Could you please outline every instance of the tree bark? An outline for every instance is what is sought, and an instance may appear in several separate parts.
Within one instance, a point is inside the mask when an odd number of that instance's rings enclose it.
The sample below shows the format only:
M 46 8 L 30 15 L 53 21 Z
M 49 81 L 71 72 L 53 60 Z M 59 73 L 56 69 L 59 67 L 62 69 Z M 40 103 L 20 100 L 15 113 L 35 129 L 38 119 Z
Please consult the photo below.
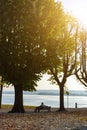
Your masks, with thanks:
M 22 85 L 16 85 L 14 86 L 15 94 L 15 98 L 14 105 L 12 109 L 9 113 L 24 113 L 25 111 L 23 105 L 23 94 Z
M 59 111 L 65 111 L 64 104 L 64 85 L 61 85 L 60 88 L 60 104 Z
M 1 84 L 0 89 L 0 108 L 1 110 L 2 100 L 2 96 L 3 86 Z

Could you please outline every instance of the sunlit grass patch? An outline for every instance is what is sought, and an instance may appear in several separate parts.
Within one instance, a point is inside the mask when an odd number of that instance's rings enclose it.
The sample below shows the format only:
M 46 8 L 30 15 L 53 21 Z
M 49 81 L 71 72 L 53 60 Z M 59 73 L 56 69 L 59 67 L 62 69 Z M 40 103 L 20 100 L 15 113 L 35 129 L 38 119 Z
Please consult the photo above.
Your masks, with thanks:
M 1 108 L 4 109 L 10 109 L 14 106 L 13 105 L 9 105 L 5 104 L 7 105 L 2 105 Z M 25 109 L 30 109 L 35 108 L 35 106 L 24 106 Z

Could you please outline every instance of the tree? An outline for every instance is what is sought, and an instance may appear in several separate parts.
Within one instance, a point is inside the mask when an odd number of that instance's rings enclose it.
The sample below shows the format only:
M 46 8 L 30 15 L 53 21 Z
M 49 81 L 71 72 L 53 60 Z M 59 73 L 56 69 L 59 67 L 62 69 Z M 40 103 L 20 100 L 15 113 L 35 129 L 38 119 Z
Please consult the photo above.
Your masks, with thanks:
M 15 91 L 15 100 L 13 108 L 11 112 L 25 112 L 23 105 L 23 90 L 35 90 L 36 83 L 40 78 L 40 74 L 43 70 L 47 70 L 49 69 L 53 77 L 57 83 L 60 87 L 60 110 L 64 110 L 64 104 L 63 95 L 64 87 L 67 77 L 71 75 L 74 68 L 73 52 L 75 39 L 74 37 L 75 32 L 75 28 L 70 17 L 66 18 L 66 16 L 64 12 L 62 7 L 61 2 L 57 3 L 56 4 L 54 0 L 42 0 L 44 1 L 35 0 L 33 1 L 23 0 L 20 2 L 19 0 L 13 1 L 15 0 L 9 1 L 1 0 L 0 3 L 0 21 L 1 35 L 2 35 L 0 43 L 0 74 L 10 85 L 10 83 L 14 85 Z
M 2 97 L 3 91 L 3 87 L 8 87 L 8 83 L 7 85 L 6 80 L 5 82 L 2 76 L 0 76 L 0 109 L 2 105 Z
M 50 62 L 49 63 L 50 65 L 49 70 L 48 72 L 51 76 L 50 80 L 54 82 L 52 83 L 57 83 L 58 87 L 59 85 L 60 93 L 60 106 L 59 111 L 63 111 L 65 110 L 64 103 L 64 90 L 65 84 L 67 80 L 67 78 L 73 74 L 74 72 L 76 62 L 75 61 L 75 51 L 76 35 L 76 29 L 77 31 L 76 26 L 77 28 L 76 24 L 76 20 L 70 16 L 65 14 L 65 15 L 62 20 L 61 28 L 58 29 L 59 33 L 56 33 L 55 41 L 54 39 L 52 42 L 52 46 L 48 48 L 47 49 L 48 54 L 47 56 Z M 51 51 L 52 53 L 52 54 L 50 53 Z M 52 48 L 52 52 L 51 50 Z M 53 57 L 52 55 L 53 53 Z
M 0 75 L 0 107 L 1 109 L 2 97 L 3 85 L 2 77 Z
M 77 65 L 76 64 L 75 74 L 77 78 L 83 85 L 87 87 L 87 60 L 86 62 L 87 58 L 86 59 L 87 55 L 87 52 L 86 54 L 87 48 L 87 41 L 86 43 L 87 39 L 87 33 L 86 29 L 82 28 L 78 29 L 79 36 L 79 40 L 77 41 L 76 48 L 76 53 L 75 51 L 76 55 L 76 59 Z
M 38 45 L 37 38 L 39 38 L 35 36 L 37 32 L 37 23 L 34 27 L 35 22 L 34 20 L 37 20 L 33 10 L 34 10 L 34 4 L 30 2 L 24 0 L 20 2 L 19 0 L 15 1 L 11 0 L 13 1 L 6 0 L 8 1 L 0 1 L 0 14 L 1 16 L 0 23 L 2 38 L 0 44 L 0 73 L 8 83 L 12 83 L 14 85 L 15 91 L 15 99 L 14 106 L 12 110 L 12 112 L 24 112 L 23 103 L 23 93 L 22 95 L 23 90 L 28 88 L 28 90 L 35 90 L 34 86 L 36 85 L 36 82 L 39 78 L 38 72 L 40 72 L 39 66 L 40 67 L 39 62 L 40 64 L 41 60 L 39 60 L 41 57 L 39 56 L 40 50 L 38 53 L 39 47 L 38 48 L 39 44 Z M 36 60 L 37 58 L 38 60 L 39 61 L 37 63 Z
M 9 84 L 10 84 L 14 85 L 15 93 L 15 100 L 14 105 L 11 112 L 25 112 L 23 105 L 23 90 L 35 90 L 36 83 L 40 78 L 40 74 L 42 70 L 46 69 L 48 65 L 45 61 L 46 55 L 46 44 L 48 41 L 49 37 L 49 33 L 51 37 L 52 32 L 55 32 L 55 22 L 56 22 L 54 14 L 55 4 L 54 0 L 45 0 L 41 1 L 37 0 L 32 1 L 24 0 L 20 1 L 20 0 L 13 1 L 15 0 L 8 1 L 2 0 L 0 2 L 0 23 L 1 33 L 2 37 L 0 43 L 0 73 L 7 82 Z

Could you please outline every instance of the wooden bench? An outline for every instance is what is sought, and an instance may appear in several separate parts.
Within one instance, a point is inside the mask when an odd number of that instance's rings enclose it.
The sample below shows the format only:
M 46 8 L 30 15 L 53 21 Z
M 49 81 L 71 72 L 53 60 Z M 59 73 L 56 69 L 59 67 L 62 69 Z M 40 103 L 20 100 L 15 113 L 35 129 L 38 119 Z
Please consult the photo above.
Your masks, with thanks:
M 40 110 L 48 110 L 50 112 L 51 111 L 51 107 L 49 106 L 39 106 L 35 108 L 34 112 L 40 112 Z

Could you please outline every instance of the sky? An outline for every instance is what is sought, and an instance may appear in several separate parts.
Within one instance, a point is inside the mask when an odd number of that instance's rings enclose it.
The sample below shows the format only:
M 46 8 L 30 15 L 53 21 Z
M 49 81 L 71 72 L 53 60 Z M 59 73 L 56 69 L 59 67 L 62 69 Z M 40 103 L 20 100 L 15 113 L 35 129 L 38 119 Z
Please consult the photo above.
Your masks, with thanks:
M 46 75 L 43 75 L 42 81 L 41 79 L 38 83 L 38 87 L 36 88 L 42 90 L 40 89 L 44 90 L 42 89 L 51 90 L 49 89 L 54 90 L 59 90 L 59 89 L 58 85 L 54 84 L 52 84 L 49 80 L 49 75 L 45 74 Z M 75 76 L 73 76 L 75 75 L 71 76 L 68 78 L 65 86 L 69 89 L 67 90 L 87 90 L 84 86 L 85 85 L 83 85 L 78 81 L 77 80 Z
M 54 0 L 57 1 L 61 1 L 63 5 L 65 11 L 70 13 L 70 14 L 74 16 L 79 20 L 80 24 L 87 28 L 87 0 Z M 85 87 L 78 82 L 77 81 L 75 77 L 76 76 L 72 76 L 68 78 L 66 85 L 67 86 L 69 90 L 85 90 Z M 38 86 L 37 89 L 58 89 L 58 86 L 56 85 L 49 84 L 51 83 L 48 81 L 49 77 L 47 74 L 45 74 L 42 79 L 42 80 L 38 82 Z M 7 90 L 8 90 L 12 88 L 7 88 Z
M 73 15 L 74 16 L 79 20 L 80 24 L 81 24 L 85 27 L 87 28 L 87 0 L 54 0 L 57 1 L 61 1 L 65 10 L 66 11 Z
M 38 85 L 36 89 L 39 90 L 59 90 L 59 89 L 58 85 L 52 84 L 49 80 L 49 78 L 50 76 L 46 74 L 44 74 L 42 78 L 37 84 Z M 68 78 L 66 84 L 66 88 L 67 86 L 68 90 L 85 90 L 83 91 L 87 90 L 79 81 L 77 81 L 75 76 L 72 76 Z M 9 91 L 9 90 L 14 91 L 14 87 L 12 85 L 11 87 L 7 87 L 7 89 L 5 86 L 4 90 Z

